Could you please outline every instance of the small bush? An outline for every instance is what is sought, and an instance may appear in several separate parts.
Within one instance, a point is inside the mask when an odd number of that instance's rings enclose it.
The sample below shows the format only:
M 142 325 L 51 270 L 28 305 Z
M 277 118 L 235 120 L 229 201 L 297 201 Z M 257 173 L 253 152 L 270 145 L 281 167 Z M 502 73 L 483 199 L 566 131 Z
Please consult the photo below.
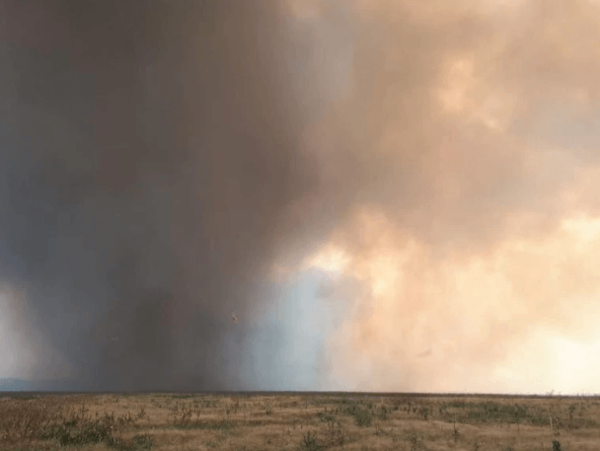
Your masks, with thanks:
M 387 420 L 389 415 L 390 411 L 386 406 L 379 406 L 374 412 L 375 416 L 380 420 Z
M 360 427 L 368 427 L 372 424 L 373 414 L 368 410 L 363 408 L 356 404 L 343 408 L 343 413 L 350 416 L 354 417 L 356 425 Z
M 422 440 L 415 431 L 409 431 L 405 437 L 406 441 L 410 444 L 410 450 L 412 451 L 416 451 L 422 447 Z
M 145 434 L 143 435 L 137 435 L 133 437 L 133 444 L 136 449 L 141 450 L 150 450 L 155 446 L 155 442 L 154 441 L 149 435 Z
M 372 415 L 369 411 L 361 409 L 357 409 L 353 416 L 354 416 L 355 422 L 357 426 L 362 427 L 368 427 L 371 425 L 372 421 Z
M 329 422 L 327 428 L 325 444 L 326 447 L 333 446 L 340 446 L 344 445 L 345 441 L 344 433 L 339 422 L 336 427 L 333 422 Z
M 68 426 L 64 425 L 56 427 L 52 430 L 53 438 L 57 438 L 59 442 L 62 446 L 94 444 L 109 440 L 113 437 L 112 436 L 108 427 L 97 422 L 96 423 L 86 424 L 80 429 L 75 430 Z
M 325 412 L 318 412 L 316 415 L 317 417 L 321 422 L 330 423 L 335 421 L 335 417 L 332 415 Z
M 312 435 L 311 433 L 307 433 L 304 437 L 303 441 L 300 445 L 300 449 L 303 451 L 321 451 L 325 449 L 325 446 L 321 444 L 317 441 L 316 436 Z

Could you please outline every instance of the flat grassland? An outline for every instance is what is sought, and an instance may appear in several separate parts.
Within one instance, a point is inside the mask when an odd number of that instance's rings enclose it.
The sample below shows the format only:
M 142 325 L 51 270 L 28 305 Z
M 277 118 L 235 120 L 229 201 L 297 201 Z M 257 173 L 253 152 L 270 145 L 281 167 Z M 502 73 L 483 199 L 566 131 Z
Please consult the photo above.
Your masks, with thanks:
M 201 394 L 160 394 L 54 394 L 14 397 L 0 393 L 0 450 L 100 450 L 113 451 L 172 450 L 228 450 L 235 451 L 276 450 L 320 451 L 331 450 L 411 450 L 481 450 L 518 451 L 535 450 L 600 451 L 600 397 L 543 397 L 426 395 L 337 393 Z

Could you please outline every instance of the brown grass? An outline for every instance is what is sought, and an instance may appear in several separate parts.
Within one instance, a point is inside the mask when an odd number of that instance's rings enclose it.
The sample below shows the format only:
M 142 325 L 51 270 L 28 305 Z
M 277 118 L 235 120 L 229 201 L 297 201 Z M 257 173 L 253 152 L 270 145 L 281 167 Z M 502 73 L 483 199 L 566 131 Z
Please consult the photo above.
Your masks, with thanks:
M 230 450 L 234 451 L 271 450 L 323 451 L 328 450 L 405 450 L 409 451 L 468 450 L 524 451 L 529 450 L 598 450 L 600 441 L 600 399 L 592 397 L 548 397 L 530 398 L 478 396 L 430 396 L 335 394 L 307 395 L 298 394 L 248 395 L 197 395 L 146 394 L 142 395 L 87 395 L 41 396 L 30 399 L 0 397 L 0 450 L 115 450 L 119 451 L 166 450 Z

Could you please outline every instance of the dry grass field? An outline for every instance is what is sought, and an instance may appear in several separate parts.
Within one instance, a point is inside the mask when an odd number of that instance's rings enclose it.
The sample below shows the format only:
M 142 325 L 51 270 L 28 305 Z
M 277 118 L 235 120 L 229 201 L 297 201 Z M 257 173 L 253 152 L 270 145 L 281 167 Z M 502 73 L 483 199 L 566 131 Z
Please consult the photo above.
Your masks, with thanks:
M 535 450 L 600 451 L 600 397 L 558 397 L 438 396 L 352 394 L 225 394 L 46 395 L 16 398 L 5 395 L 0 398 L 0 450 L 105 450 L 110 451 L 173 450 L 229 450 L 233 451 L 272 450 L 324 451 L 329 450 L 424 450 L 481 450 L 518 451 Z

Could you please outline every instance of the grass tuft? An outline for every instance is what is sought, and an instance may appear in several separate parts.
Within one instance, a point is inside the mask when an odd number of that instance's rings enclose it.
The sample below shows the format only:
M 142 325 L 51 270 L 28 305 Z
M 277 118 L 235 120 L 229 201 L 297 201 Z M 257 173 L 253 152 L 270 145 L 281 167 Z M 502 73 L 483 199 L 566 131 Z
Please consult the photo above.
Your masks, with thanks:
M 317 441 L 317 436 L 310 433 L 305 434 L 303 440 L 300 445 L 300 449 L 303 451 L 322 451 L 326 449 L 325 445 L 321 444 Z
M 362 407 L 358 404 L 353 404 L 343 408 L 342 411 L 345 414 L 353 417 L 357 426 L 362 427 L 368 427 L 372 425 L 373 415 L 371 411 L 367 409 Z

